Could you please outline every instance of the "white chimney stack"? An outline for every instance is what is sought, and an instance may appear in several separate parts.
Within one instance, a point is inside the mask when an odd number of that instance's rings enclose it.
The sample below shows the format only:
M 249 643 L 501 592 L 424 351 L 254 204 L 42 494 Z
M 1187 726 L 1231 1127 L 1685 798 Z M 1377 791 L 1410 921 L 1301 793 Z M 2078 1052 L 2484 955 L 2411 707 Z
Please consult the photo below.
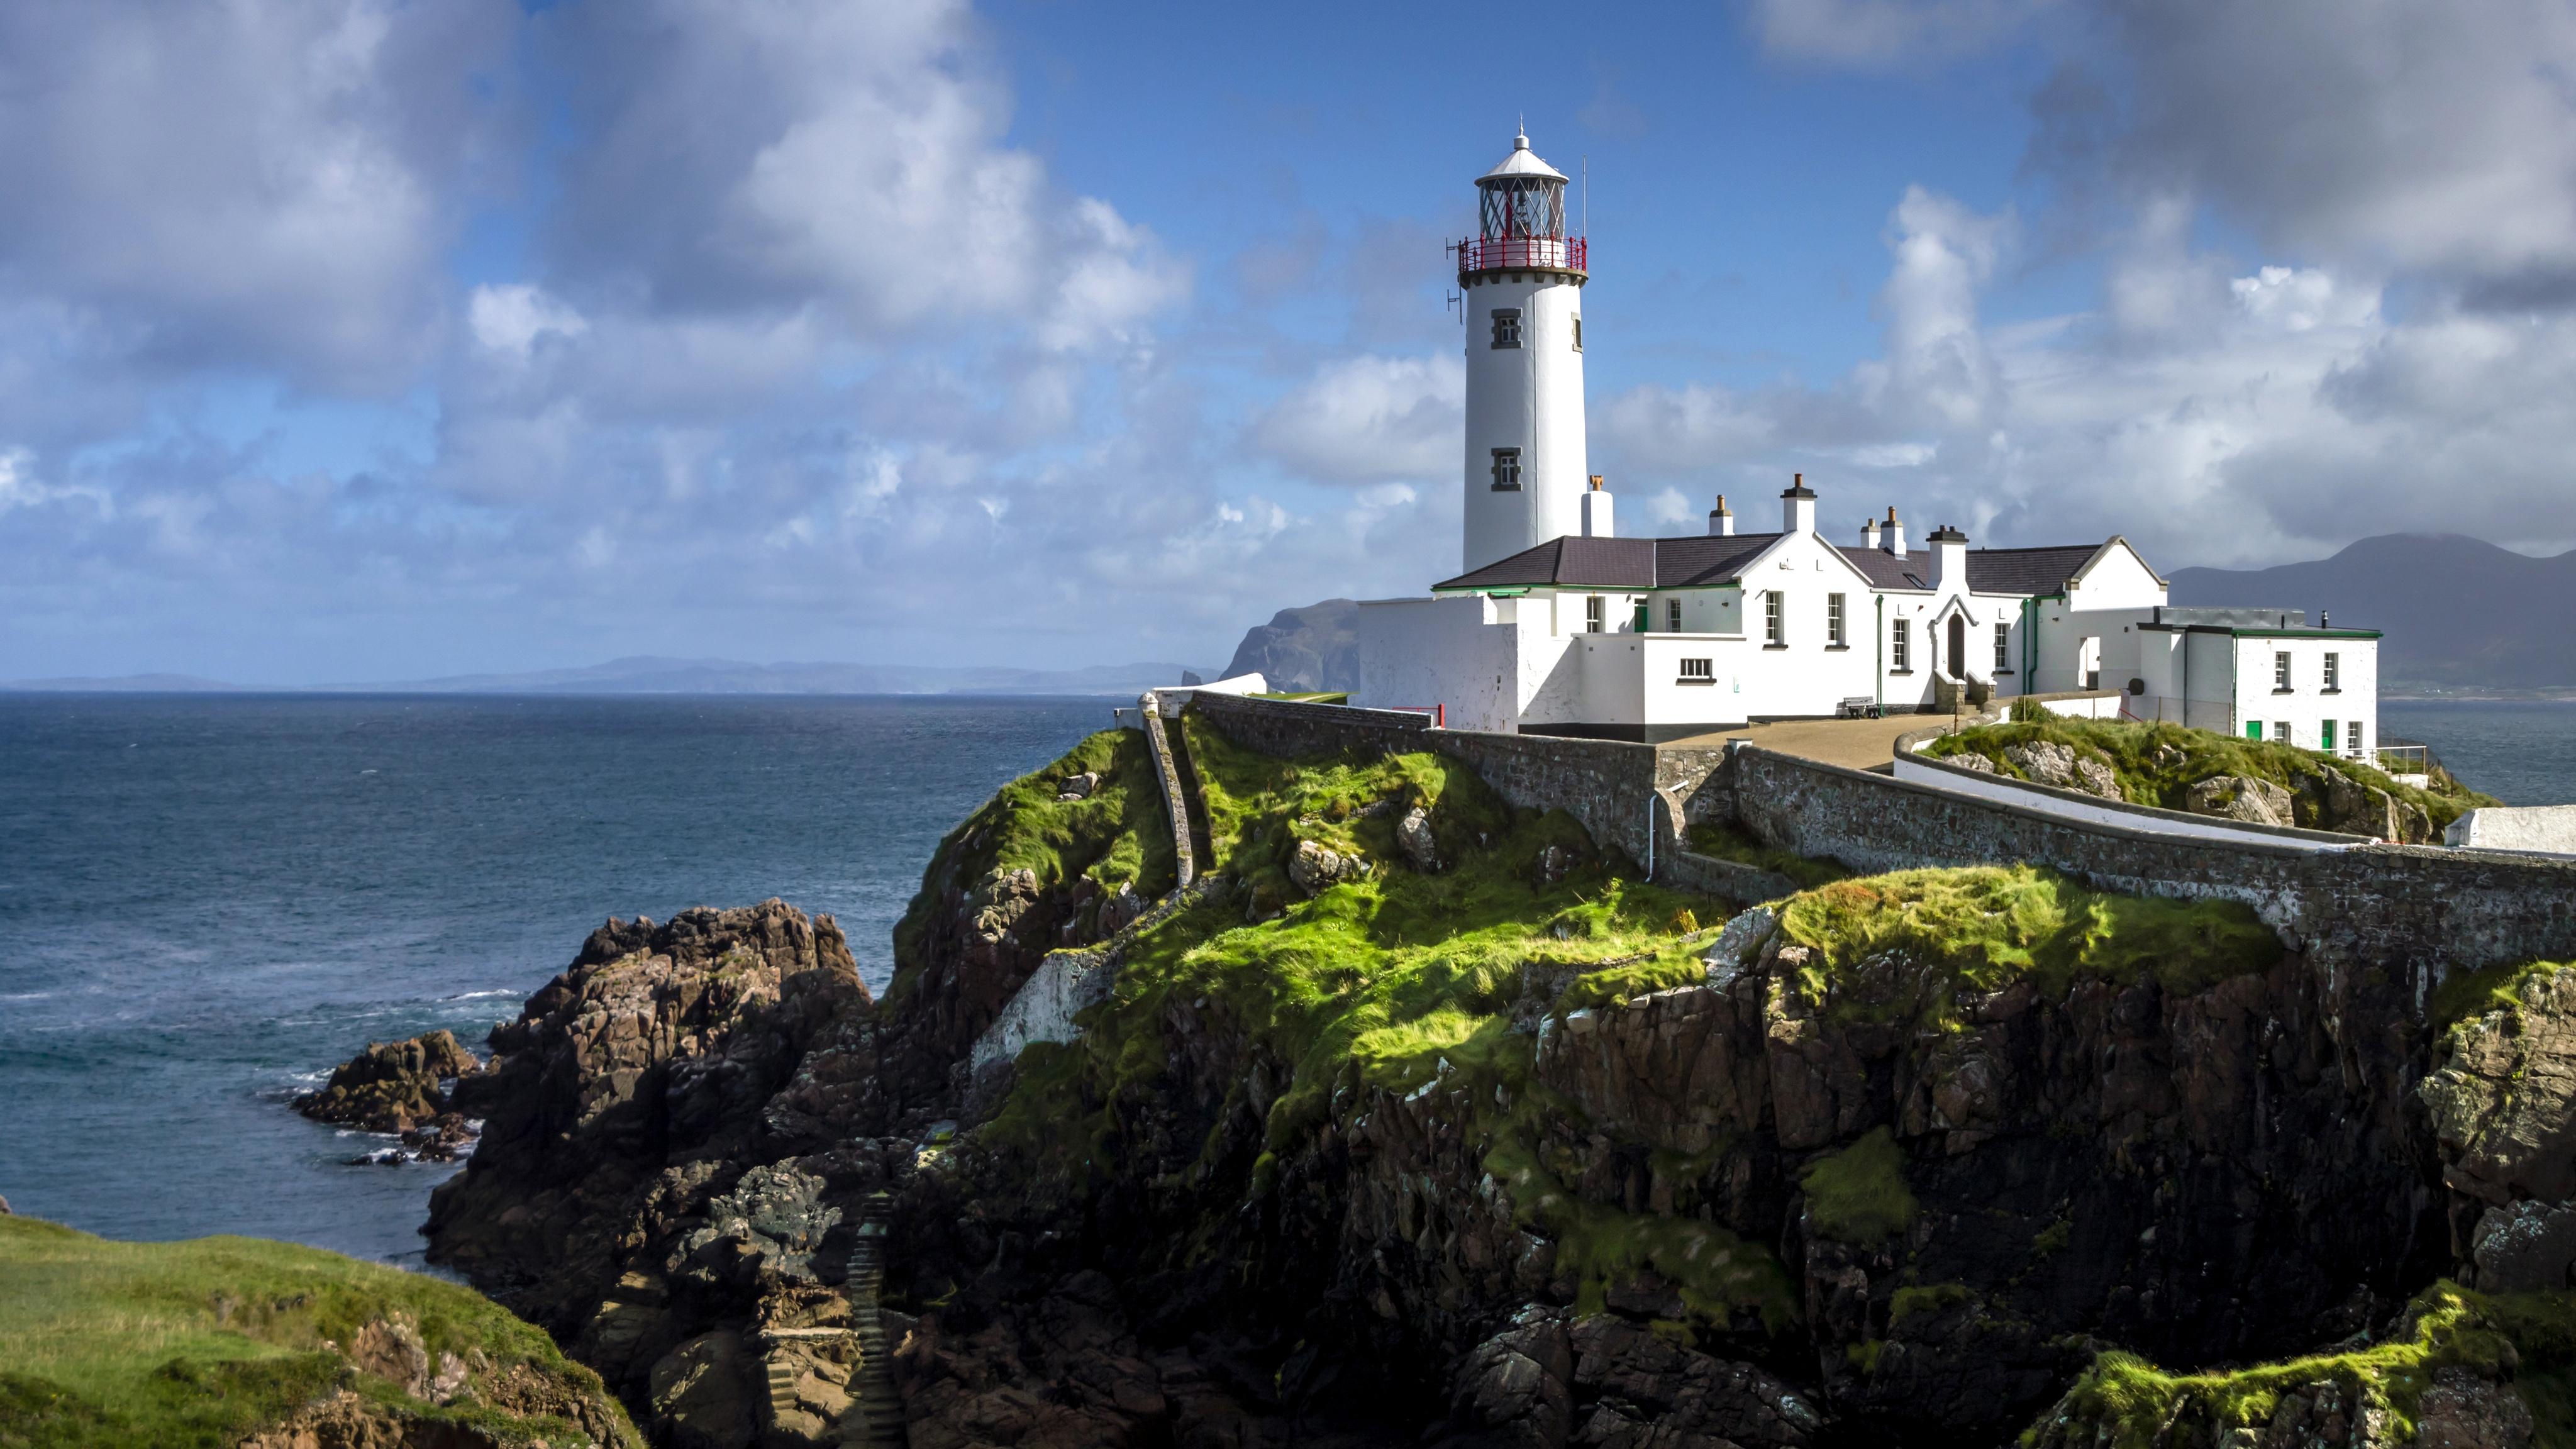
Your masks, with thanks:
M 1875 551 L 1879 545 L 1880 531 L 1878 521 L 1873 517 L 1864 520 L 1862 531 L 1862 548 Z
M 1955 586 L 1963 591 L 1967 588 L 1966 569 L 1967 536 L 1960 530 L 1946 524 L 1928 536 L 1935 556 L 1931 583 L 1936 590 Z
M 1782 492 L 1783 508 L 1783 533 L 1813 533 L 1814 527 L 1816 493 L 1803 484 L 1803 474 L 1793 474 L 1793 487 Z
M 1894 507 L 1890 504 L 1880 537 L 1882 546 L 1886 552 L 1902 558 L 1907 552 L 1904 530 Z
M 1589 485 L 1581 500 L 1581 534 L 1586 537 L 1615 537 L 1612 496 L 1604 487 L 1604 475 L 1589 475 Z
M 1708 515 L 1708 536 L 1733 536 L 1735 531 L 1734 518 L 1726 503 L 1725 495 L 1718 494 L 1715 506 Z

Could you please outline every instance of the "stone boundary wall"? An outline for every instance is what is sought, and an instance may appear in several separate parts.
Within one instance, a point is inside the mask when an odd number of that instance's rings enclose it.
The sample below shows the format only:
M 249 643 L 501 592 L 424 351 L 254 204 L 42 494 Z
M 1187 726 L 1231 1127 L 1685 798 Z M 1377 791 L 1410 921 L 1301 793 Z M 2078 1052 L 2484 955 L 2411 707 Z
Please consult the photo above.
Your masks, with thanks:
M 2230 898 L 2248 903 L 2299 947 L 2407 975 L 2421 996 L 2449 972 L 2526 959 L 2576 959 L 2576 864 L 2426 847 L 2370 845 L 2319 853 L 2288 842 L 2194 840 L 2060 818 L 2041 811 L 1742 746 L 1706 788 L 1722 792 L 1737 821 L 1763 842 L 1865 871 L 2014 862 L 2044 865 L 2105 889 L 2135 894 Z
M 1373 712 L 1271 701 L 1202 698 L 1194 708 L 1204 720 L 1240 745 L 1280 756 L 1351 748 L 1430 749 L 1467 764 L 1516 807 L 1568 809 L 1602 844 L 1622 849 L 1668 882 L 1709 881 L 1714 894 L 1736 897 L 1730 865 L 1685 851 L 1680 829 L 1702 821 L 1735 822 L 1766 843 L 1866 872 L 2028 861 L 2122 893 L 2244 900 L 2301 949 L 2399 975 L 2423 998 L 2450 971 L 2532 959 L 2576 960 L 2576 861 L 2434 847 L 2366 845 L 2320 853 L 2306 843 L 2201 840 L 2068 819 L 2018 804 L 1978 798 L 1736 743 L 1731 748 L 1678 750 L 1628 743 L 1442 730 L 1386 723 Z
M 1195 881 L 1196 872 L 1185 797 L 1161 713 L 1161 702 L 1156 692 L 1150 690 L 1138 700 L 1142 722 L 1156 766 L 1175 847 L 1177 887 L 1185 890 Z
M 1602 846 L 1619 848 L 1659 877 L 1658 861 L 1675 853 L 1682 841 L 1673 823 L 1697 782 L 1723 762 L 1722 750 L 1662 750 L 1643 744 L 1546 736 L 1431 729 L 1423 716 L 1331 706 L 1202 695 L 1192 707 L 1195 715 L 1239 746 L 1277 756 L 1329 753 L 1356 747 L 1401 751 L 1430 750 L 1469 765 L 1503 798 L 1519 808 L 1567 809 Z

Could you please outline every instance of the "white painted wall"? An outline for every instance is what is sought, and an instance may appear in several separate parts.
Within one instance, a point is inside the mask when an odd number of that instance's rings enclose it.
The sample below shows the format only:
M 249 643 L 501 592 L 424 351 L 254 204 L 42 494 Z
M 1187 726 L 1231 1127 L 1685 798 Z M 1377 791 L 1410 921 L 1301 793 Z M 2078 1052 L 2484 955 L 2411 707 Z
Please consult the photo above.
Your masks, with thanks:
M 1412 708 L 1442 705 L 1449 727 L 1510 732 L 1517 722 L 1517 624 L 1501 622 L 1498 605 L 1523 601 L 1496 601 L 1476 595 L 1433 598 L 1363 601 L 1357 610 L 1361 682 L 1350 702 L 1366 708 Z
M 2263 739 L 2278 740 L 2282 722 L 2291 726 L 2287 742 L 2313 750 L 2324 749 L 2324 722 L 2336 722 L 2332 752 L 2375 764 L 2378 745 L 2376 646 L 2375 640 L 2247 637 L 2179 630 L 2138 632 L 2143 652 L 2138 669 L 2147 691 L 2126 701 L 2129 715 L 2246 737 L 2248 722 L 2261 721 Z M 2275 691 L 2275 653 L 2290 653 L 2292 685 L 2287 693 Z M 2334 694 L 2323 691 L 2325 656 L 2338 655 L 2340 689 Z M 2364 725 L 2360 750 L 2350 749 L 2348 725 L 2356 719 Z
M 1582 356 L 1575 344 L 1582 286 L 1566 273 L 1501 272 L 1471 275 L 1462 286 L 1466 361 L 1463 570 L 1467 572 L 1558 537 L 1582 534 L 1581 497 L 1588 487 Z M 1491 449 L 1516 446 L 1522 450 L 1522 486 L 1518 492 L 1497 492 L 1492 488 Z M 1521 347 L 1492 348 L 1492 312 L 1517 308 L 1521 314 Z
M 2364 725 L 2360 760 L 2376 764 L 2376 640 L 2236 637 L 2232 647 L 2236 668 L 2233 733 L 2245 737 L 2247 722 L 2262 721 L 2262 739 L 2281 740 L 2279 725 L 2291 726 L 2285 742 L 2313 750 L 2324 750 L 2323 720 L 2336 720 L 2337 733 L 2331 752 L 2346 753 L 2347 723 L 2358 718 Z M 2340 655 L 2340 691 L 2331 695 L 2323 691 L 2325 654 Z M 2285 692 L 2276 687 L 2275 655 L 2287 652 L 2291 661 L 2291 685 Z

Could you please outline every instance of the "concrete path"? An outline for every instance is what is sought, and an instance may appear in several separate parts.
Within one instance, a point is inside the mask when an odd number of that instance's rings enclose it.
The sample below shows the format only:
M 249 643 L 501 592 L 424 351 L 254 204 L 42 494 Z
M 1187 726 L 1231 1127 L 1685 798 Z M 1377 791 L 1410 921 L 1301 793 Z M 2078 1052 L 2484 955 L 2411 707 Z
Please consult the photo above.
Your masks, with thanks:
M 1720 731 L 1667 742 L 1667 748 L 1707 748 L 1738 738 L 1778 753 L 1863 770 L 1890 764 L 1897 736 L 1945 724 L 1948 717 L 1925 714 L 1892 714 L 1880 719 L 1830 719 L 1789 721 Z

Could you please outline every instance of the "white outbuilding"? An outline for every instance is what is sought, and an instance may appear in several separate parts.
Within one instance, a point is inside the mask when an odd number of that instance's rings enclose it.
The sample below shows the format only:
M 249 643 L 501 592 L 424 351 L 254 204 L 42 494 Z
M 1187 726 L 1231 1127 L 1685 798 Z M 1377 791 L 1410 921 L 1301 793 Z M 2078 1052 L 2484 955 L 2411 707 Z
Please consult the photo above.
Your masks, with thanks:
M 1954 697 L 2091 694 L 2083 713 L 2162 719 L 2370 759 L 2377 748 L 2375 631 L 2310 627 L 2295 609 L 2174 609 L 2164 580 L 2125 538 L 2059 546 L 1978 549 L 1961 529 L 1944 524 L 1912 548 L 1895 508 L 1864 521 L 1849 544 L 1829 542 L 1817 529 L 1818 492 L 1798 476 L 1781 495 L 1778 530 L 1741 534 L 1721 494 L 1701 536 L 1619 538 L 1604 480 L 1586 472 L 1580 293 L 1589 276 L 1586 238 L 1567 235 L 1563 177 L 1519 138 L 1505 161 L 1479 179 L 1481 235 L 1456 244 L 1467 351 L 1462 569 L 1422 598 L 1367 601 L 1360 608 L 1361 706 L 1438 709 L 1451 727 L 1659 742 L 1755 722 L 1871 711 L 1948 710 Z

